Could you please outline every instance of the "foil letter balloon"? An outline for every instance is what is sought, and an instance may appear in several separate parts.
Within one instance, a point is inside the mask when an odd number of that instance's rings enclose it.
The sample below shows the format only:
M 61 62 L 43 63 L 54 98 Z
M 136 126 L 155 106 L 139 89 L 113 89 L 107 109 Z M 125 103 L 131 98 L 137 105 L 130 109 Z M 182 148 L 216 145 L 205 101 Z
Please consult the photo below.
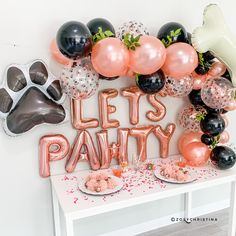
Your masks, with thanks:
M 113 143 L 109 146 L 108 137 L 108 132 L 107 130 L 103 130 L 101 131 L 96 133 L 97 137 L 98 144 L 100 151 L 100 155 L 101 169 L 109 168 L 110 164 L 111 164 L 112 158 L 116 158 L 119 162 L 124 162 L 124 161 L 128 162 L 128 143 L 129 129 L 125 128 L 121 128 L 117 130 L 118 140 L 117 138 L 117 143 Z
M 46 177 L 50 176 L 50 164 L 49 166 L 50 161 L 55 161 L 63 159 L 68 153 L 69 151 L 70 146 L 68 141 L 63 135 L 57 134 L 55 135 L 47 135 L 42 137 L 39 142 L 39 172 L 41 177 Z M 52 147 L 56 147 L 56 149 L 52 151 Z
M 112 128 L 117 128 L 121 125 L 120 124 L 118 120 L 110 120 L 108 116 L 116 111 L 116 107 L 108 104 L 108 100 L 117 96 L 118 95 L 118 91 L 115 89 L 105 89 L 99 93 L 99 111 L 101 126 L 103 129 Z
M 100 163 L 92 138 L 87 130 L 80 130 L 73 145 L 72 149 L 70 153 L 65 167 L 66 171 L 70 173 L 73 172 L 79 160 L 86 160 L 89 162 L 91 169 L 96 170 L 100 168 Z
M 169 150 L 169 146 L 170 140 L 174 132 L 176 127 L 175 124 L 171 123 L 172 124 L 169 124 L 165 130 L 162 129 L 160 125 L 156 126 L 153 130 L 154 135 L 157 137 L 160 143 L 160 152 L 161 158 L 167 158 L 168 156 Z
M 135 86 L 127 88 L 124 88 L 122 91 L 122 96 L 127 97 L 129 102 L 129 109 L 130 123 L 133 125 L 135 125 L 139 123 L 139 105 L 140 97 L 145 94 L 137 87 Z
M 222 12 L 220 8 L 215 4 L 210 4 L 205 8 L 203 18 L 203 26 L 196 28 L 192 34 L 192 43 L 195 48 L 198 52 L 204 53 L 208 51 L 212 52 L 214 55 L 216 57 L 227 66 L 231 74 L 232 80 L 234 87 L 236 86 L 236 56 L 235 58 L 236 50 L 236 38 L 230 30 L 228 26 L 226 25 L 224 17 Z
M 150 95 L 147 95 L 147 99 L 149 102 L 156 110 L 155 112 L 153 111 L 149 111 L 146 113 L 146 117 L 150 120 L 156 122 L 161 120 L 165 117 L 166 113 L 166 108 L 163 103 L 162 103 L 158 100 L 156 99 L 156 95 L 154 94 Z
M 93 118 L 83 118 L 83 102 L 84 101 L 80 100 L 71 99 L 71 114 L 72 124 L 75 129 L 82 129 L 93 128 L 97 128 L 99 124 L 98 120 Z
M 151 125 L 149 126 L 139 127 L 131 128 L 130 131 L 130 135 L 136 138 L 137 142 L 138 154 L 139 158 L 141 161 L 145 161 L 147 158 L 147 141 L 148 135 L 152 132 L 153 126 Z

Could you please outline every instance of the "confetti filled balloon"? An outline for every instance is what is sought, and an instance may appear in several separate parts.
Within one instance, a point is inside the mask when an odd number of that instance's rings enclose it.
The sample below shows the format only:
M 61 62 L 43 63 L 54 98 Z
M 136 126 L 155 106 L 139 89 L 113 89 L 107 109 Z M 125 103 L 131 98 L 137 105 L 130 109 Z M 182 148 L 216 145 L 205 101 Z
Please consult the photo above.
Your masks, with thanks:
M 206 81 L 203 86 L 201 92 L 201 97 L 204 103 L 211 108 L 218 109 L 220 109 L 228 106 L 233 99 L 233 94 L 234 96 L 233 90 L 233 86 L 231 82 L 226 79 L 222 77 L 218 77 L 216 78 L 211 78 Z
M 144 23 L 134 21 L 130 21 L 125 23 L 120 27 L 119 27 L 116 33 L 116 37 L 121 39 L 121 40 L 123 39 L 125 34 L 130 34 L 134 36 L 135 37 L 141 35 L 149 35 L 149 33 L 147 29 L 143 24 Z
M 182 97 L 186 96 L 192 91 L 193 85 L 193 78 L 190 76 L 186 76 L 176 79 L 172 77 L 167 77 L 166 84 L 166 90 L 169 96 L 178 97 Z
M 200 131 L 200 118 L 204 116 L 206 114 L 206 110 L 202 107 L 201 106 L 197 106 L 189 105 L 180 112 L 178 116 L 178 121 L 179 125 L 185 129 L 185 130 L 197 132 L 198 131 Z
M 77 64 L 73 64 L 73 65 L 69 67 L 65 67 L 60 77 L 62 89 L 63 92 L 73 99 L 85 99 L 91 97 L 96 91 L 98 87 L 99 80 L 99 76 L 97 72 L 93 69 L 92 65 L 89 60 L 85 59 Z

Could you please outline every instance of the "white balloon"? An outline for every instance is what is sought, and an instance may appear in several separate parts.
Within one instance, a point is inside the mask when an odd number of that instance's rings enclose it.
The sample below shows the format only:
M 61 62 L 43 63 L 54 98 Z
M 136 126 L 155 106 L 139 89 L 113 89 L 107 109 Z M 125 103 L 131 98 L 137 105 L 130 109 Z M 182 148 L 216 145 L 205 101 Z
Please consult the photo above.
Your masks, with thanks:
M 195 29 L 192 34 L 192 44 L 197 51 L 201 53 L 204 53 L 208 51 L 212 52 L 216 58 L 226 65 L 231 75 L 233 84 L 236 87 L 236 38 L 231 31 L 225 22 L 223 14 L 220 8 L 215 4 L 210 4 L 205 8 L 203 16 L 203 25 Z

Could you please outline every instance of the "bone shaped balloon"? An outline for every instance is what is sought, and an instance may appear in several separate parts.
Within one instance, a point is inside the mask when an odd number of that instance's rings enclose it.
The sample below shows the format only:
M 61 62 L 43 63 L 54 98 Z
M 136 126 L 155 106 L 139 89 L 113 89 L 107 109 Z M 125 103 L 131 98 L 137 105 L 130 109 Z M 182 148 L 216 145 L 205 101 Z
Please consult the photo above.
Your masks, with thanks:
M 205 9 L 203 15 L 203 25 L 195 29 L 192 34 L 192 43 L 194 47 L 198 52 L 203 53 L 209 51 L 213 53 L 215 57 L 225 64 L 230 72 L 232 80 L 234 87 L 236 87 L 236 38 L 229 28 L 226 23 L 222 12 L 220 8 L 215 4 L 209 4 Z

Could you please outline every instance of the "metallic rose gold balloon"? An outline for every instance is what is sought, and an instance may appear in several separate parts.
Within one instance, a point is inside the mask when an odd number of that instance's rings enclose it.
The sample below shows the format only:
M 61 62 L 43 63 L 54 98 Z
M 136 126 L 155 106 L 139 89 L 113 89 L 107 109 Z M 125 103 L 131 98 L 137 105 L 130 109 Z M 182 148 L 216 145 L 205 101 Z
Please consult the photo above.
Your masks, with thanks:
M 229 122 L 226 115 L 225 114 L 221 114 L 222 118 L 223 118 L 225 123 L 225 127 L 227 127 L 229 123 Z
M 129 103 L 129 111 L 130 123 L 134 125 L 138 124 L 139 122 L 139 105 L 140 97 L 144 95 L 144 94 L 138 87 L 134 86 L 133 86 L 131 87 L 130 87 L 122 89 L 121 94 L 128 99 Z
M 196 50 L 190 45 L 186 43 L 184 43 L 178 42 L 180 43 L 175 43 L 166 48 L 166 53 L 167 53 L 165 62 L 162 68 L 162 69 L 166 75 L 172 77 L 176 78 L 185 76 L 190 74 L 194 71 L 198 64 L 198 56 Z
M 132 71 L 136 73 L 145 75 L 154 73 L 155 72 L 161 68 L 165 61 L 166 55 L 166 50 L 162 42 L 154 36 L 144 35 L 145 36 L 141 36 L 138 42 L 141 45 L 134 50 L 130 50 L 130 60 L 129 65 Z
M 95 44 L 92 50 L 91 59 L 93 66 L 98 73 L 104 76 L 109 77 L 113 77 L 117 76 L 124 75 L 127 70 L 129 62 L 129 52 L 128 50 L 122 41 L 116 38 L 113 38 L 109 37 L 111 38 L 106 38 L 102 40 L 101 40 Z
M 73 127 L 78 130 L 79 129 L 97 128 L 99 124 L 98 120 L 93 118 L 83 118 L 83 101 L 81 100 L 77 100 L 71 99 L 71 118 Z
M 183 150 L 183 155 L 188 165 L 196 167 L 198 166 L 202 166 L 206 164 L 210 156 L 211 150 L 208 148 L 209 147 L 201 142 L 193 142 L 186 145 L 186 146 Z
M 193 83 L 193 89 L 195 90 L 197 90 L 201 89 L 207 78 L 207 75 L 199 75 L 195 72 L 192 73 L 193 80 L 194 78 Z
M 161 120 L 165 117 L 166 113 L 166 108 L 163 103 L 162 103 L 158 100 L 156 98 L 156 94 L 151 94 L 153 95 L 147 95 L 147 99 L 149 102 L 156 110 L 155 112 L 153 111 L 149 111 L 146 113 L 146 117 L 150 120 L 156 122 Z
M 229 133 L 226 131 L 224 131 L 224 132 L 220 134 L 220 136 L 219 143 L 224 144 L 228 142 L 230 138 Z
M 96 133 L 98 142 L 99 150 L 100 148 L 100 153 L 101 169 L 109 168 L 112 158 L 116 158 L 119 162 L 124 162 L 124 161 L 128 162 L 128 143 L 129 129 L 118 129 L 117 132 L 117 143 L 113 142 L 110 146 L 109 144 L 108 137 L 108 132 L 107 130 L 103 130 L 99 132 Z
M 139 158 L 141 161 L 145 161 L 147 158 L 147 141 L 148 135 L 152 132 L 153 126 L 151 125 L 148 126 L 140 127 L 131 128 L 130 131 L 130 135 L 136 138 L 137 144 L 138 154 Z
M 212 77 L 218 77 L 223 75 L 226 71 L 226 67 L 223 63 L 219 62 L 214 62 L 214 64 L 212 64 L 212 65 L 209 71 L 208 70 L 208 75 L 210 75 Z
M 178 141 L 178 147 L 181 154 L 183 153 L 183 151 L 188 144 L 194 142 L 201 142 L 201 137 L 203 133 L 201 132 L 199 132 L 187 131 L 183 133 L 180 137 Z
M 109 117 L 110 114 L 115 112 L 116 111 L 116 107 L 108 104 L 109 99 L 116 97 L 118 95 L 118 91 L 115 89 L 106 89 L 99 92 L 99 108 L 100 122 L 101 126 L 103 129 L 112 128 L 116 128 L 120 126 L 120 124 L 118 120 L 110 120 Z
M 67 172 L 71 173 L 72 172 L 73 172 L 79 160 L 85 159 L 89 162 L 90 166 L 93 170 L 96 170 L 100 168 L 100 163 L 92 138 L 87 130 L 79 130 L 76 138 L 71 151 L 67 160 L 65 168 Z M 83 149 L 84 146 L 84 151 Z
M 176 126 L 175 124 L 171 123 L 166 127 L 166 128 L 164 131 L 160 125 L 156 126 L 153 130 L 154 135 L 157 137 L 160 143 L 160 152 L 161 158 L 166 158 L 168 157 L 169 149 L 169 144 L 172 136 L 175 130 Z
M 50 164 L 49 166 L 50 161 L 55 161 L 63 159 L 68 153 L 70 148 L 70 145 L 68 141 L 65 136 L 58 134 L 54 134 L 56 135 L 47 135 L 42 137 L 39 142 L 39 172 L 41 177 L 46 177 L 50 176 Z M 52 150 L 51 147 L 56 147 L 56 150 Z
M 223 108 L 227 111 L 231 111 L 236 110 L 236 100 L 234 99 L 232 99 L 229 103 L 227 107 L 225 107 Z

